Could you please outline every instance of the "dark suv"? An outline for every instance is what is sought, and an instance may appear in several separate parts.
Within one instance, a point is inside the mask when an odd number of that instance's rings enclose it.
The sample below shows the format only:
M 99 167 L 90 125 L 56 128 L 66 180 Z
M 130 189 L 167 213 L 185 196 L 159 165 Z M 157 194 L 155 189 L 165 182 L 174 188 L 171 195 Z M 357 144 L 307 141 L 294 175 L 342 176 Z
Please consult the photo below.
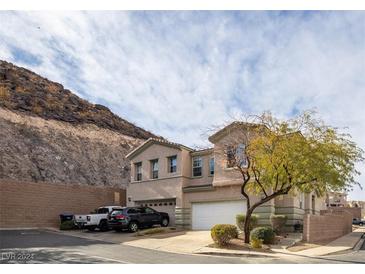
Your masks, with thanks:
M 354 218 L 352 222 L 353 225 L 358 225 L 363 226 L 365 224 L 365 220 L 362 220 L 358 218 Z
M 151 227 L 154 225 L 160 225 L 164 227 L 168 226 L 169 222 L 169 214 L 162 212 L 158 212 L 151 208 L 147 207 L 125 207 L 125 208 L 112 211 L 108 217 L 108 224 L 110 228 L 116 231 L 120 231 L 127 228 L 131 232 L 136 232 L 140 228 L 144 228 Z

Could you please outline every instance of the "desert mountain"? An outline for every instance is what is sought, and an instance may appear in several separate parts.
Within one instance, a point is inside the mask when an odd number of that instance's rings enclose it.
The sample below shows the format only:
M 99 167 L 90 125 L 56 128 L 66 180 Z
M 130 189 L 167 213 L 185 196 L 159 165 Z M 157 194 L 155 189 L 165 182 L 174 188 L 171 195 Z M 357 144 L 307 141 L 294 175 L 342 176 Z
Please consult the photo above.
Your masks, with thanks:
M 128 152 L 149 137 L 156 137 L 155 135 L 115 115 L 105 106 L 92 104 L 74 94 L 70 90 L 64 89 L 62 85 L 48 80 L 28 70 L 0 60 L 0 179 L 5 180 L 96 185 L 121 186 L 127 184 L 129 177 L 129 164 L 125 157 Z

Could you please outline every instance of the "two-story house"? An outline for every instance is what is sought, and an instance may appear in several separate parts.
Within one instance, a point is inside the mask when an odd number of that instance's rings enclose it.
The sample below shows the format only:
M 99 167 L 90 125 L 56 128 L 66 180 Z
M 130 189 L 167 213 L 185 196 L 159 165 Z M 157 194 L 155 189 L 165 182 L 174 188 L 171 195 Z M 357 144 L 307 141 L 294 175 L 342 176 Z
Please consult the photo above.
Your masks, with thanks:
M 133 206 L 144 205 L 170 214 L 170 225 L 200 230 L 210 229 L 214 224 L 220 223 L 235 224 L 235 215 L 245 213 L 246 203 L 240 191 L 240 187 L 242 183 L 242 178 L 238 171 L 228 166 L 226 157 L 220 152 L 226 139 L 240 127 L 246 127 L 241 123 L 233 123 L 209 137 L 209 141 L 213 144 L 212 148 L 201 150 L 195 150 L 186 146 L 160 139 L 149 139 L 126 156 L 131 162 L 131 181 L 127 189 L 127 206 Z M 301 222 L 305 213 L 316 214 L 325 207 L 324 199 L 311 194 L 298 194 L 296 195 L 286 195 L 272 200 L 256 209 L 254 213 L 259 215 L 261 224 L 269 224 L 269 218 L 272 213 L 285 214 L 289 217 L 287 223 L 289 230 L 296 222 Z M 258 197 L 252 197 L 253 201 Z

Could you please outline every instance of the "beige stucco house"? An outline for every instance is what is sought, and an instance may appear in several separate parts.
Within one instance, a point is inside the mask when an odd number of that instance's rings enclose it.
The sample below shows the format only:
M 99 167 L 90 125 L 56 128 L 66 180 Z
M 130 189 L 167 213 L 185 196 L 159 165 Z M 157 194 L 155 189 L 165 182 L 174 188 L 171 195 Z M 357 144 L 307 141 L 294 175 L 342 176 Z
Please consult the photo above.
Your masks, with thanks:
M 226 167 L 227 160 L 220 151 L 225 140 L 242 124 L 233 123 L 208 138 L 213 145 L 211 149 L 195 150 L 186 146 L 160 139 L 149 139 L 126 156 L 131 162 L 131 181 L 127 189 L 127 206 L 144 205 L 169 213 L 172 225 L 198 230 L 210 229 L 216 223 L 228 223 L 235 224 L 235 215 L 241 213 L 245 213 L 246 203 L 240 192 L 240 186 L 243 179 L 236 169 Z M 269 215 L 274 214 L 286 214 L 288 217 L 287 228 L 292 229 L 294 224 L 302 222 L 304 213 L 319 214 L 320 209 L 325 209 L 325 199 L 311 194 L 292 194 L 272 200 L 256 209 L 254 213 L 259 215 L 261 224 L 269 224 Z M 258 197 L 252 197 L 253 202 Z
M 326 203 L 327 207 L 343 207 L 347 206 L 347 193 L 345 192 L 328 192 L 326 196 Z

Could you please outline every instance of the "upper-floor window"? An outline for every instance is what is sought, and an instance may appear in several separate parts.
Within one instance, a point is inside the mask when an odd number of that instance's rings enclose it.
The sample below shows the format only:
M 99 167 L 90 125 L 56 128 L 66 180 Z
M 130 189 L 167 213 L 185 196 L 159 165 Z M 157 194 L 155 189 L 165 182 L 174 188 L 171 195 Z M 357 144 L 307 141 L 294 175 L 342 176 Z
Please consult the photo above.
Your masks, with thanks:
M 142 162 L 139 162 L 134 164 L 135 168 L 135 181 L 141 181 L 142 179 Z
M 227 168 L 231 168 L 235 166 L 235 155 L 233 146 L 229 146 L 227 149 Z
M 175 173 L 177 170 L 177 157 L 176 155 L 174 156 L 168 157 L 168 172 L 171 173 Z
M 248 165 L 247 158 L 245 152 L 245 144 L 241 143 L 235 148 L 232 146 L 228 147 L 227 152 L 227 167 L 229 168 L 233 167 L 238 164 L 241 167 L 247 167 Z
M 197 156 L 198 157 L 193 157 L 193 174 L 194 178 L 196 176 L 202 176 L 202 158 Z
M 242 143 L 238 145 L 236 152 L 236 156 L 238 161 L 239 161 L 239 165 L 242 167 L 247 167 L 248 165 L 247 159 L 245 151 L 246 147 L 245 144 Z
M 158 165 L 158 159 L 155 159 L 150 161 L 151 163 L 151 178 L 153 179 L 157 179 L 158 177 L 159 166 Z
M 209 171 L 210 173 L 208 174 L 213 175 L 214 175 L 214 158 L 210 158 L 209 163 Z

